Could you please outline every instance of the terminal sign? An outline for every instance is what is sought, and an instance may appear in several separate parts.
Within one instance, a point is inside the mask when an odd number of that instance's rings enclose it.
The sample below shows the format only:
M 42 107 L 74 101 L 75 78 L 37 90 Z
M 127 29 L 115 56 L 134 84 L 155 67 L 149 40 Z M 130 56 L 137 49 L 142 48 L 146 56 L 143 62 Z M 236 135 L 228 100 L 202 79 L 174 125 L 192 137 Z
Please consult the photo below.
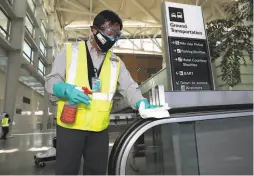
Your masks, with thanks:
M 213 90 L 213 82 L 211 70 L 211 66 L 209 50 L 207 43 L 201 7 L 197 6 L 167 2 L 165 2 L 164 11 L 165 12 L 164 21 L 165 22 L 164 26 L 168 40 L 166 43 L 167 54 L 169 59 L 167 68 L 170 69 L 171 74 L 172 86 L 173 90 L 180 91 Z
M 211 82 L 211 78 L 209 64 L 209 55 L 207 51 L 206 43 L 201 40 L 186 39 L 172 38 L 168 38 L 171 42 L 169 50 L 171 50 L 171 65 L 173 85 L 174 89 L 183 91 L 194 90 L 210 90 L 212 87 Z
M 198 39 L 206 39 L 206 35 L 204 26 L 202 10 L 200 6 L 189 5 L 185 4 L 180 4 L 176 3 L 166 2 L 166 17 L 168 22 L 166 26 L 164 27 L 167 27 L 168 35 L 172 37 L 173 37 L 193 38 Z

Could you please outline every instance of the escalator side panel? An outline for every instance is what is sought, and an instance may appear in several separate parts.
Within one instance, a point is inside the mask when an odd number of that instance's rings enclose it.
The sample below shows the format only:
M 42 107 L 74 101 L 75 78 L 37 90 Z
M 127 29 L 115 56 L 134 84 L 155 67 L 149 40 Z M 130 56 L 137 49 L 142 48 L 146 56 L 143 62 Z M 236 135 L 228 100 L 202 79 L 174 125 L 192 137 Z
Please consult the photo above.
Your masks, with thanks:
M 157 126 L 146 132 L 145 135 L 147 139 L 146 146 L 147 150 L 146 155 L 147 173 L 144 174 L 175 175 L 186 175 L 184 174 L 199 175 L 197 152 L 196 147 L 194 127 L 194 122 L 190 123 L 185 123 L 165 124 Z M 148 140 L 151 136 L 155 137 L 152 142 Z
M 150 169 L 150 173 L 154 175 L 161 174 L 184 174 L 212 174 L 236 174 L 240 175 L 245 174 L 252 174 L 253 158 L 252 160 L 253 153 L 252 149 L 253 145 L 253 111 L 242 111 L 240 112 L 235 112 L 189 116 L 182 118 L 175 118 L 155 120 L 144 120 L 138 121 L 125 131 L 129 134 L 122 134 L 114 147 L 114 151 L 110 157 L 111 163 L 109 174 L 128 174 L 126 165 L 135 145 L 140 136 L 145 135 L 146 152 L 145 156 L 147 171 Z M 154 147 L 154 154 L 147 150 L 148 147 Z
M 209 174 L 207 175 L 253 175 L 253 117 L 249 116 L 245 116 L 247 117 L 232 118 L 213 120 L 202 121 L 196 122 L 196 126 L 197 144 L 199 160 L 200 174 L 203 175 Z

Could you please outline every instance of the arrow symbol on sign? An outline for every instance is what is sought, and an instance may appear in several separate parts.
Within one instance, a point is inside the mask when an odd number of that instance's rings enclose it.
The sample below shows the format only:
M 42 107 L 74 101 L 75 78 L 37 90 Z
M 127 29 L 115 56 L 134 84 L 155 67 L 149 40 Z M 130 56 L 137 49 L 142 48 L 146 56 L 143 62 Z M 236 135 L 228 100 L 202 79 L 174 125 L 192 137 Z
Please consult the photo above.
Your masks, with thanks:
M 172 51 L 176 52 L 176 49 L 175 49 Z
M 176 72 L 176 76 L 177 75 L 180 73 Z
M 176 84 L 179 85 L 179 81 L 176 81 Z

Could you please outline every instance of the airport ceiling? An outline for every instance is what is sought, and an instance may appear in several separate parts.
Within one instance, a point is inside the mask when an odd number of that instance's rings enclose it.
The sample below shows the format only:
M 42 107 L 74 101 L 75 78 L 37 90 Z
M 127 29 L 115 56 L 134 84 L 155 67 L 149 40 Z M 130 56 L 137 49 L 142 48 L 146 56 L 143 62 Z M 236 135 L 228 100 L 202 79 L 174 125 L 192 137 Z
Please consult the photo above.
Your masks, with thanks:
M 55 0 L 55 4 L 54 6 L 60 21 L 61 26 L 65 29 L 65 37 L 68 39 L 82 39 L 87 38 L 90 34 L 90 26 L 92 22 L 95 15 L 99 12 L 106 9 L 112 10 L 116 12 L 120 15 L 124 22 L 123 37 L 126 38 L 138 38 L 143 37 L 147 38 L 147 36 L 152 37 L 160 37 L 161 33 L 161 3 L 165 1 L 165 0 Z M 166 0 L 167 1 L 187 4 L 198 5 L 202 6 L 204 14 L 205 21 L 208 22 L 212 20 L 220 18 L 224 18 L 225 15 L 223 9 L 225 4 L 232 3 L 236 0 Z

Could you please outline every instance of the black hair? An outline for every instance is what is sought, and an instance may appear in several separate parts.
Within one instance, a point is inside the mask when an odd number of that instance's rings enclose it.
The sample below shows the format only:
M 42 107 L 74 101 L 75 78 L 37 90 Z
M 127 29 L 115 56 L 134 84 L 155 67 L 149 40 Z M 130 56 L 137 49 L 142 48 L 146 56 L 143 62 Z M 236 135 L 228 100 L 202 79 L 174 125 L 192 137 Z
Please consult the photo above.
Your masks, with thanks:
M 101 12 L 94 18 L 93 25 L 94 26 L 100 28 L 104 23 L 108 21 L 111 25 L 118 24 L 120 25 L 120 30 L 122 30 L 123 26 L 123 25 L 121 18 L 114 12 L 109 10 L 105 10 Z
M 9 114 L 5 114 L 5 117 L 8 118 L 9 118 Z

